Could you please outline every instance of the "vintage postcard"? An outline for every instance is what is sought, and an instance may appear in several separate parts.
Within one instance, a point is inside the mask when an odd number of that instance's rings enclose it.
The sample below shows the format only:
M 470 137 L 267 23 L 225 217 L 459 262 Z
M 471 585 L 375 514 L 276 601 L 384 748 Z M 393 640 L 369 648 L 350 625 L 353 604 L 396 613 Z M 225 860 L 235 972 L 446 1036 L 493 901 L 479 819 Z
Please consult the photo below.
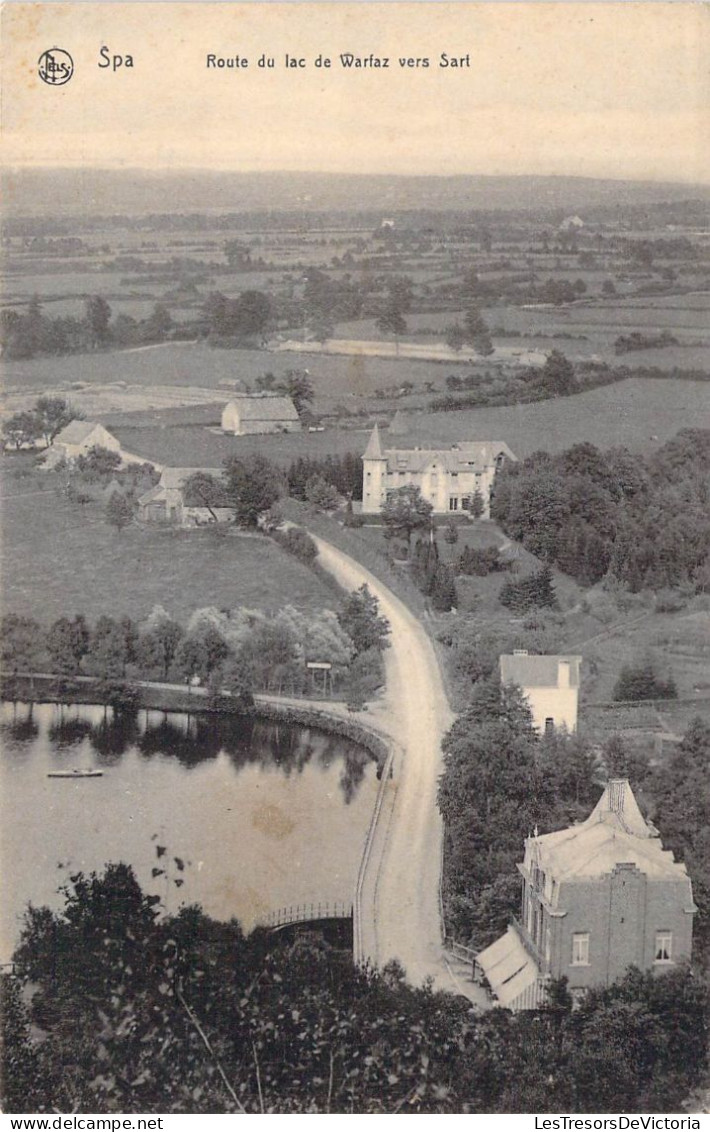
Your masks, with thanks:
M 710 946 L 710 192 L 708 6 L 689 3 L 374 3 L 5 3 L 2 18 L 2 576 L 0 762 L 0 948 L 6 1114 L 138 1114 L 148 1129 L 166 1114 L 603 1114 L 622 1129 L 621 1114 L 655 1114 L 653 1127 L 697 1128 L 708 1107 L 707 1028 Z

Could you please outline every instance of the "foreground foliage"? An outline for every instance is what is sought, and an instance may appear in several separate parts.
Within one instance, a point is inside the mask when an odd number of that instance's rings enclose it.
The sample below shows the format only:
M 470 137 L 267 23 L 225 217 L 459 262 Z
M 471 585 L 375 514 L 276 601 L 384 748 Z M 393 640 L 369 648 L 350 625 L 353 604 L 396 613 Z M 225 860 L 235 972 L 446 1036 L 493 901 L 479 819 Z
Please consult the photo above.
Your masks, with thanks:
M 271 950 L 262 932 L 245 939 L 236 923 L 217 924 L 192 907 L 172 917 L 159 917 L 160 897 L 144 895 L 127 865 L 109 865 L 103 875 L 73 874 L 62 913 L 30 907 L 16 956 L 16 976 L 2 976 L 2 1012 L 4 1027 L 4 1109 L 13 1112 L 348 1112 L 381 1113 L 676 1111 L 701 1072 L 706 1048 L 707 989 L 683 969 L 657 979 L 632 971 L 621 984 L 593 995 L 573 1014 L 563 986 L 557 986 L 550 1009 L 515 1016 L 498 1009 L 476 1018 L 461 999 L 407 986 L 396 964 L 381 973 L 359 969 L 312 934 Z

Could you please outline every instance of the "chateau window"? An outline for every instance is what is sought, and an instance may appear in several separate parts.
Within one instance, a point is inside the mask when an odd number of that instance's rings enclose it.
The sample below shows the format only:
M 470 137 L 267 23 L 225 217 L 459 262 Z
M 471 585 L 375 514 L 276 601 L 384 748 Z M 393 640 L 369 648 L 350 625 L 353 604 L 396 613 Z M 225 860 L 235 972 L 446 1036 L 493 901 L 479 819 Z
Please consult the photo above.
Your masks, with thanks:
M 545 735 L 549 735 L 553 734 L 554 730 L 554 717 L 546 717 L 544 725 L 544 731 Z
M 583 933 L 573 933 L 572 938 L 572 958 L 571 963 L 575 966 L 589 965 L 589 942 L 590 936 L 588 932 Z
M 457 511 L 458 509 L 459 501 L 457 496 L 451 496 L 449 500 L 449 511 Z
M 656 932 L 655 954 L 655 963 L 670 963 L 672 960 L 672 931 L 663 930 Z
M 461 508 L 464 510 L 469 510 L 471 503 L 471 496 L 467 495 L 463 495 L 461 499 Z

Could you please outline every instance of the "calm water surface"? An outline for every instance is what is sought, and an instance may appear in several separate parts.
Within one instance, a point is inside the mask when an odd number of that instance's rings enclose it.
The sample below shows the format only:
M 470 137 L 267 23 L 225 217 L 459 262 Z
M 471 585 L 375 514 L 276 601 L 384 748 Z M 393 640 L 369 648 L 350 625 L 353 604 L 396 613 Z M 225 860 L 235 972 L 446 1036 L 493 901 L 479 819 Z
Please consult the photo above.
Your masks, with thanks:
M 73 872 L 99 870 L 110 860 L 131 863 L 145 892 L 160 894 L 173 912 L 183 903 L 198 903 L 216 919 L 238 918 L 248 930 L 279 906 L 314 901 L 350 901 L 377 789 L 376 766 L 365 750 L 343 739 L 295 726 L 148 711 L 117 718 L 104 707 L 3 704 L 0 713 L 0 861 L 2 865 L 0 959 L 5 962 L 13 950 L 26 904 L 62 906 L 57 890 Z M 74 780 L 47 778 L 47 772 L 75 768 L 102 768 L 102 778 Z M 152 868 L 170 861 L 169 877 L 151 877 Z M 178 871 L 175 856 L 187 863 L 183 872 Z M 167 850 L 158 862 L 156 845 Z

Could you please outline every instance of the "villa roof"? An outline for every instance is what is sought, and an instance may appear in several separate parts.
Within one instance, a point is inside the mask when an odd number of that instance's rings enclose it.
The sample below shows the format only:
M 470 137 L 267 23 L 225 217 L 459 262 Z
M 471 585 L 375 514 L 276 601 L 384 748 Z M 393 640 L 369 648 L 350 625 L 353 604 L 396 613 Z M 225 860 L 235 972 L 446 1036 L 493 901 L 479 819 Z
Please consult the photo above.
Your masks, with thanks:
M 523 688 L 559 687 L 559 662 L 567 662 L 570 667 L 569 686 L 575 688 L 580 686 L 580 665 L 583 657 L 575 655 L 531 655 L 520 653 L 500 655 L 500 665 L 501 679 L 504 684 L 516 684 Z
M 292 400 L 284 396 L 253 396 L 246 395 L 233 397 L 228 403 L 225 410 L 234 405 L 243 420 L 264 420 L 268 421 L 281 420 L 295 421 L 299 419 L 298 414 Z
M 461 442 L 448 448 L 432 449 L 423 448 L 405 449 L 388 449 L 383 454 L 387 461 L 387 471 L 400 471 L 423 472 L 433 463 L 440 465 L 443 471 L 450 472 L 482 471 L 494 465 L 500 454 L 515 461 L 515 456 L 503 441 L 489 441 L 487 442 Z
M 656 830 L 645 821 L 627 780 L 612 780 L 607 785 L 597 805 L 584 822 L 566 829 L 526 839 L 526 848 L 531 847 L 540 868 L 558 881 L 601 876 L 624 864 L 634 865 L 645 875 L 657 878 L 687 879 L 686 866 L 681 862 L 675 862 L 672 851 L 664 850 Z

